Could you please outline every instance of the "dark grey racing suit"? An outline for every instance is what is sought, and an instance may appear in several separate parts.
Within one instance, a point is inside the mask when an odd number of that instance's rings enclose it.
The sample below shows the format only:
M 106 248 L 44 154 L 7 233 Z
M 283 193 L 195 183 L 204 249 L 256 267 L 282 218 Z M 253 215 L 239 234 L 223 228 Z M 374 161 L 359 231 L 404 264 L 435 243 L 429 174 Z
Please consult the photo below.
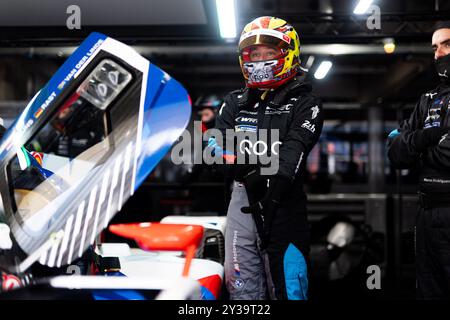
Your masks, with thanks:
M 227 96 L 216 120 L 216 128 L 224 132 L 227 128 L 239 131 L 255 131 L 259 129 L 279 129 L 279 167 L 276 174 L 290 181 L 290 187 L 284 191 L 279 206 L 272 219 L 270 237 L 265 246 L 261 246 L 261 239 L 253 215 L 241 213 L 241 208 L 249 205 L 248 191 L 252 193 L 259 200 L 263 195 L 255 190 L 249 190 L 240 181 L 235 181 L 227 214 L 227 223 L 225 243 L 225 280 L 231 299 L 257 300 L 262 299 L 306 299 L 308 287 L 309 227 L 307 222 L 306 205 L 306 196 L 303 190 L 303 179 L 307 156 L 319 138 L 323 126 L 322 106 L 320 100 L 311 94 L 311 86 L 301 78 L 297 78 L 269 93 L 263 98 L 260 90 L 250 89 L 234 91 Z M 265 188 L 267 179 L 263 179 L 259 187 Z M 233 173 L 236 167 L 231 166 L 228 171 Z

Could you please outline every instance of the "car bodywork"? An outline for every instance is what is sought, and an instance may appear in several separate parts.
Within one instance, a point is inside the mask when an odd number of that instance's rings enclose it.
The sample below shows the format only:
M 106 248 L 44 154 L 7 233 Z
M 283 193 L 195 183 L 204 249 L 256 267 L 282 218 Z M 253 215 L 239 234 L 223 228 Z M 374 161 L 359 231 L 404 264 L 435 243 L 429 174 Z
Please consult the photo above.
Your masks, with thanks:
M 68 266 L 82 255 L 96 240 L 99 234 L 160 161 L 187 126 L 191 113 L 191 101 L 184 87 L 170 76 L 126 45 L 99 33 L 93 33 L 82 43 L 31 101 L 5 134 L 0 144 L 0 190 L 1 196 L 0 221 L 3 226 L 2 245 L 0 253 L 0 269 L 13 274 L 22 275 L 35 263 L 54 268 Z M 41 286 L 74 286 L 74 278 L 62 276 L 40 282 Z M 135 275 L 127 279 L 113 279 L 110 283 L 117 283 L 118 287 L 128 287 L 143 275 Z M 100 291 L 106 280 L 90 278 Z M 80 278 L 74 287 L 85 290 L 81 284 L 84 280 Z M 151 279 L 147 277 L 150 286 L 159 287 Z M 187 286 L 192 294 L 194 288 L 190 282 Z

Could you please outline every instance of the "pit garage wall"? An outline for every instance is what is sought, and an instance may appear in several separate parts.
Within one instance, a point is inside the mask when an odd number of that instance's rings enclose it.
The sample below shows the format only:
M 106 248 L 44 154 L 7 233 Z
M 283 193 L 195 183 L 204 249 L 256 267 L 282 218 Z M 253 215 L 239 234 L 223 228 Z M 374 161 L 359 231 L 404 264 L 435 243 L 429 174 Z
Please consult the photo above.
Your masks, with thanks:
M 369 155 L 369 168 L 367 193 L 363 194 L 353 188 L 347 189 L 352 191 L 343 193 L 317 194 L 308 194 L 308 218 L 312 224 L 327 216 L 334 215 L 343 215 L 355 222 L 368 225 L 372 230 L 382 236 L 383 255 L 382 262 L 378 264 L 381 268 L 383 280 L 383 286 L 387 291 L 386 296 L 401 298 L 415 298 L 415 284 L 414 231 L 415 217 L 418 205 L 417 195 L 413 194 L 416 185 L 404 184 L 398 171 L 397 173 L 397 185 L 388 185 L 384 171 L 385 165 L 385 147 L 386 141 L 384 135 L 383 110 L 381 106 L 374 105 L 367 108 Z
M 43 60 L 34 58 L 31 50 L 29 54 L 29 58 L 25 57 L 17 57 L 13 56 L 7 57 L 2 56 L 0 60 L 0 101 L 29 101 L 39 89 L 44 85 L 57 69 L 58 67 L 57 63 L 47 60 Z M 0 117 L 4 110 L 0 109 Z
M 3 119 L 4 125 L 7 128 L 21 112 L 34 95 L 43 87 L 59 66 L 57 62 L 46 59 L 40 59 L 34 56 L 31 48 L 28 56 L 2 56 L 0 60 L 0 117 Z

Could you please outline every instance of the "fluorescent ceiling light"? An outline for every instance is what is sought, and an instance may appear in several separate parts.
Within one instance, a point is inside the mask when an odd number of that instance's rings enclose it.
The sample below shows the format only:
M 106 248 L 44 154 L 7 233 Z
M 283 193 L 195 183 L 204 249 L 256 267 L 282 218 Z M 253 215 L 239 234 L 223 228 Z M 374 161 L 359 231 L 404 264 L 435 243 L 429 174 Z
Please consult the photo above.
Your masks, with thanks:
M 315 59 L 314 55 L 310 55 L 308 58 L 308 59 L 305 66 L 306 69 L 310 69 L 312 66 Z
M 319 66 L 316 71 L 314 75 L 315 78 L 320 80 L 321 79 L 325 78 L 325 77 L 331 68 L 332 66 L 332 62 L 330 61 L 323 61 Z
M 228 39 L 236 37 L 236 23 L 235 4 L 235 0 L 216 0 L 216 5 L 219 23 L 220 33 L 221 37 Z
M 353 12 L 355 14 L 364 14 L 369 8 L 373 1 L 374 0 L 360 0 L 358 4 L 355 8 Z

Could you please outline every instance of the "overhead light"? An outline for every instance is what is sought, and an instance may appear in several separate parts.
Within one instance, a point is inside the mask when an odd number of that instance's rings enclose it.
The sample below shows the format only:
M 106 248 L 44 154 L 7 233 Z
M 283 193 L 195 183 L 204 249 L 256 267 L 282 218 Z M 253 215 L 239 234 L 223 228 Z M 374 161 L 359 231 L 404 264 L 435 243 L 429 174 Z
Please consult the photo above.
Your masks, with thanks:
M 369 8 L 373 1 L 374 0 L 360 0 L 358 4 L 355 8 L 353 12 L 355 14 L 364 14 Z
M 219 23 L 220 33 L 221 37 L 225 39 L 231 39 L 236 37 L 236 21 L 235 4 L 235 0 L 216 0 L 216 5 Z
M 315 59 L 316 58 L 312 55 L 311 54 L 308 58 L 307 62 L 306 63 L 305 68 L 309 70 L 312 66 Z
M 319 66 L 316 71 L 314 75 L 315 78 L 319 80 L 325 78 L 325 77 L 331 68 L 332 66 L 332 62 L 330 61 L 323 61 Z
M 395 50 L 396 47 L 395 42 L 393 38 L 385 38 L 383 41 L 384 45 L 384 49 L 385 53 L 390 54 L 392 54 Z

